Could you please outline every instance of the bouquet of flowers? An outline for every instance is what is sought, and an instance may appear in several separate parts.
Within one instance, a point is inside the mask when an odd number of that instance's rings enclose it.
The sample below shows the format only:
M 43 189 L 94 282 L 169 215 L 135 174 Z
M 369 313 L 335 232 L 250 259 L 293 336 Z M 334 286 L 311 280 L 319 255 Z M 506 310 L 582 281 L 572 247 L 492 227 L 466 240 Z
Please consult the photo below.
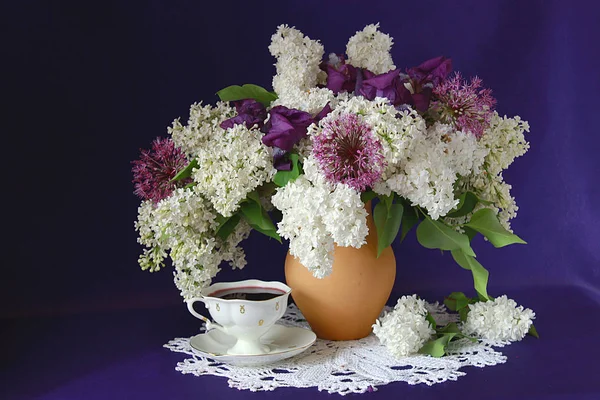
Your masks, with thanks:
M 456 292 L 447 298 L 447 304 L 454 310 L 466 313 L 474 302 L 492 300 L 487 291 L 488 272 L 477 260 L 470 239 L 480 233 L 495 247 L 525 242 L 511 231 L 510 220 L 516 216 L 518 209 L 501 172 L 529 149 L 524 134 L 530 126 L 518 117 L 499 116 L 491 93 L 478 77 L 468 79 L 452 71 L 451 59 L 439 56 L 410 69 L 399 69 L 391 58 L 392 37 L 379 31 L 379 25 L 369 25 L 349 39 L 345 54 L 331 54 L 325 59 L 322 44 L 285 25 L 279 26 L 268 49 L 277 60 L 272 92 L 256 85 L 230 86 L 217 93 L 221 101 L 214 105 L 192 104 L 187 122 L 176 119 L 168 130 L 169 138 L 159 138 L 133 164 L 135 192 L 142 199 L 135 227 L 145 249 L 139 260 L 142 270 L 159 271 L 168 255 L 174 267 L 174 280 L 184 298 L 193 297 L 215 277 L 223 261 L 238 269 L 247 264 L 240 244 L 253 229 L 276 240 L 288 239 L 290 252 L 318 278 L 331 274 L 334 245 L 360 247 L 365 243 L 367 231 L 365 202 L 376 198 L 373 213 L 377 232 L 379 253 L 400 236 L 400 241 L 415 227 L 418 241 L 425 247 L 450 251 L 457 264 L 471 272 L 479 299 L 469 299 Z

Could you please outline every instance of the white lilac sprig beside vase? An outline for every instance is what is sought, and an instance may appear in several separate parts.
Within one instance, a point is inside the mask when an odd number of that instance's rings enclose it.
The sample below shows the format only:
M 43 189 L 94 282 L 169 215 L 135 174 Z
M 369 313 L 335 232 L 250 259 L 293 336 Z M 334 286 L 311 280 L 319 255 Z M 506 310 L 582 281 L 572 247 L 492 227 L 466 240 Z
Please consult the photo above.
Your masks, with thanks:
M 371 333 L 373 324 L 383 343 L 391 323 L 409 308 L 427 320 L 429 329 L 416 328 L 426 340 L 405 347 L 440 356 L 450 341 L 485 331 L 486 317 L 468 320 L 470 311 L 482 312 L 481 304 L 497 302 L 487 291 L 488 275 L 471 245 L 472 238 L 481 233 L 492 246 L 501 247 L 525 242 L 512 232 L 510 224 L 518 208 L 501 173 L 530 147 L 523 134 L 530 129 L 526 121 L 499 115 L 495 99 L 479 78 L 467 79 L 452 71 L 451 59 L 439 56 L 409 69 L 399 69 L 391 59 L 392 38 L 378 30 L 378 25 L 369 25 L 349 39 L 345 54 L 324 55 L 323 45 L 283 24 L 272 37 L 269 49 L 277 61 L 272 91 L 250 84 L 230 86 L 218 92 L 220 100 L 216 105 L 192 104 L 187 122 L 176 119 L 168 129 L 169 138 L 156 140 L 133 166 L 135 190 L 142 200 L 135 226 L 144 249 L 139 261 L 143 269 L 160 270 L 169 256 L 174 269 L 174 281 L 185 300 L 199 296 L 226 262 L 236 269 L 247 265 L 241 243 L 254 230 L 273 239 L 273 246 L 287 239 L 290 248 L 285 263 L 286 282 L 292 289 L 291 296 L 319 337 L 336 340 L 359 339 Z M 457 264 L 472 274 L 476 296 L 470 298 L 456 291 L 444 301 L 450 309 L 459 313 L 463 323 L 441 327 L 415 303 L 401 303 L 391 315 L 376 322 L 390 296 L 397 266 L 391 243 L 403 240 L 412 230 L 423 247 L 450 252 Z M 534 334 L 531 314 L 527 315 L 512 338 L 519 337 L 524 328 Z

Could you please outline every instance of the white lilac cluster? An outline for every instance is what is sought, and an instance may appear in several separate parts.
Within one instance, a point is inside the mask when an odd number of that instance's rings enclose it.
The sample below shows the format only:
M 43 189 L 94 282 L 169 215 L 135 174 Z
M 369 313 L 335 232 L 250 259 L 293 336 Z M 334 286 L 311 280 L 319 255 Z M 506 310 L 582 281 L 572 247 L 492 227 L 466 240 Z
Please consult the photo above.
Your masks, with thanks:
M 269 182 L 276 172 L 272 160 L 272 150 L 262 143 L 262 133 L 255 129 L 248 129 L 244 124 L 238 124 L 211 137 L 206 145 L 198 149 L 197 156 L 198 168 L 194 169 L 192 175 L 198 191 L 210 201 L 217 212 L 226 217 L 231 216 L 239 207 L 239 203 L 246 198 L 248 194 L 264 183 Z
M 465 175 L 480 168 L 487 152 L 479 148 L 475 136 L 454 130 L 452 126 L 436 123 L 428 128 L 424 135 L 416 138 L 411 145 L 407 160 L 401 163 L 403 167 L 403 173 L 398 173 L 386 181 L 391 190 L 408 199 L 414 204 L 424 207 L 432 219 L 436 219 L 447 214 L 459 203 L 454 194 L 454 185 L 459 175 Z
M 289 108 L 294 108 L 314 114 L 320 111 L 334 97 L 333 92 L 325 88 L 317 88 L 317 83 L 323 83 L 324 73 L 319 67 L 324 53 L 323 47 L 318 41 L 312 40 L 293 27 L 281 24 L 271 39 L 269 51 L 276 59 L 276 74 L 273 79 L 273 87 L 279 98 L 272 105 L 283 105 Z
M 402 296 L 392 311 L 384 314 L 373 326 L 373 332 L 378 337 L 382 344 L 386 346 L 392 355 L 398 358 L 416 354 L 435 332 L 426 318 L 428 312 L 425 306 L 425 301 L 412 294 L 412 296 Z
M 280 105 L 284 106 L 288 108 L 295 109 L 307 112 L 313 115 L 313 116 L 320 112 L 327 104 L 335 101 L 335 97 L 332 91 L 326 88 L 313 88 L 305 90 L 290 90 L 285 93 L 285 95 L 279 97 L 272 103 L 272 107 Z
M 232 234 L 224 242 L 216 234 L 216 214 L 208 202 L 195 191 L 180 188 L 176 190 L 171 196 L 155 204 L 148 200 L 141 204 L 135 226 L 139 234 L 138 242 L 146 247 L 140 259 L 141 268 L 156 271 L 163 265 L 168 251 L 175 269 L 175 282 L 185 299 L 197 295 L 199 290 L 206 286 L 217 273 L 222 262 L 227 260 L 233 267 L 242 268 L 246 264 L 244 252 L 238 245 L 250 232 L 250 226 L 243 221 L 238 224 Z
M 493 203 L 485 207 L 494 209 L 498 214 L 499 219 L 505 228 L 510 230 L 510 220 L 516 216 L 518 208 L 514 198 L 510 193 L 511 186 L 503 180 L 502 171 L 508 168 L 516 158 L 521 156 L 529 150 L 529 143 L 525 140 L 524 132 L 529 132 L 529 124 L 518 116 L 513 118 L 501 117 L 496 113 L 493 114 L 490 127 L 477 143 L 480 152 L 486 153 L 482 167 L 463 177 L 459 182 L 459 189 L 472 191 L 482 199 Z M 463 222 L 471 216 L 469 215 L 459 222 Z M 478 210 L 483 205 L 479 205 L 474 211 Z
M 379 24 L 370 24 L 350 38 L 347 44 L 346 51 L 348 58 L 348 63 L 356 67 L 364 68 L 376 74 L 380 74 L 396 69 L 391 56 L 390 51 L 393 44 L 393 40 L 390 36 L 379 31 Z
M 278 234 L 290 241 L 290 253 L 294 256 L 318 278 L 326 277 L 332 272 L 334 244 L 346 247 L 350 246 L 358 248 L 365 244 L 368 231 L 366 220 L 367 214 L 359 193 L 345 184 L 339 183 L 335 185 L 329 184 L 318 170 L 315 160 L 310 157 L 304 163 L 305 175 L 301 175 L 294 181 L 279 189 L 272 199 L 273 205 L 282 212 L 283 218 L 278 224 Z
M 205 148 L 206 141 L 215 136 L 219 136 L 223 134 L 225 130 L 220 127 L 220 123 L 226 119 L 233 117 L 236 113 L 234 108 L 227 103 L 223 102 L 218 102 L 215 107 L 208 105 L 203 106 L 201 102 L 191 104 L 189 117 L 187 125 L 182 125 L 178 118 L 173 122 L 172 127 L 167 128 L 168 132 L 171 136 L 176 146 L 180 148 L 190 157 L 195 157 L 201 149 Z
M 217 212 L 226 217 L 232 215 L 237 209 L 241 200 L 245 199 L 247 194 L 265 182 L 269 182 L 276 171 L 272 162 L 272 150 L 262 143 L 262 133 L 255 129 L 248 129 L 243 123 L 224 130 L 220 125 L 223 121 L 236 115 L 235 109 L 223 102 L 218 102 L 215 107 L 195 103 L 190 108 L 190 114 L 187 125 L 182 125 L 178 119 L 168 129 L 176 146 L 182 149 L 189 157 L 197 159 L 198 167 L 194 169 L 192 176 L 197 190 L 206 198 L 210 200 Z
M 462 330 L 465 335 L 473 335 L 491 341 L 519 341 L 523 339 L 529 330 L 535 318 L 535 313 L 530 309 L 524 309 L 523 306 L 518 306 L 514 300 L 508 299 L 505 294 L 491 301 L 483 302 L 468 305 L 470 310 L 465 321 L 462 325 Z

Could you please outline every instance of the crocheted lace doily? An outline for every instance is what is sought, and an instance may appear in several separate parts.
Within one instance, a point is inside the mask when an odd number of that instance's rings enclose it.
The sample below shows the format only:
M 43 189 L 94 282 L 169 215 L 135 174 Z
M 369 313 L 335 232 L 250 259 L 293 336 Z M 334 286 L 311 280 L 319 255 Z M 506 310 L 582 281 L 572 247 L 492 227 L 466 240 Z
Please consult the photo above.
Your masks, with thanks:
M 506 357 L 491 347 L 504 344 L 481 341 L 474 343 L 465 339 L 450 343 L 448 354 L 441 358 L 419 355 L 410 356 L 399 359 L 394 358 L 380 342 L 377 337 L 372 334 L 363 339 L 351 341 L 331 341 L 318 339 L 312 347 L 297 356 L 269 365 L 254 367 L 240 367 L 225 364 L 197 355 L 190 346 L 190 338 L 175 338 L 163 346 L 173 351 L 186 354 L 191 357 L 177 363 L 176 370 L 184 374 L 221 376 L 227 378 L 230 387 L 242 390 L 261 391 L 271 391 L 281 387 L 293 387 L 300 388 L 315 387 L 319 390 L 343 395 L 377 390 L 375 387 L 393 382 L 405 382 L 412 385 L 419 384 L 431 385 L 457 379 L 466 374 L 461 369 L 468 366 L 482 367 L 495 365 L 506 362 Z M 296 305 L 290 305 L 285 315 L 278 323 L 289 326 L 309 327 Z M 455 320 L 456 316 L 448 313 L 444 305 L 428 304 L 428 309 L 440 326 Z

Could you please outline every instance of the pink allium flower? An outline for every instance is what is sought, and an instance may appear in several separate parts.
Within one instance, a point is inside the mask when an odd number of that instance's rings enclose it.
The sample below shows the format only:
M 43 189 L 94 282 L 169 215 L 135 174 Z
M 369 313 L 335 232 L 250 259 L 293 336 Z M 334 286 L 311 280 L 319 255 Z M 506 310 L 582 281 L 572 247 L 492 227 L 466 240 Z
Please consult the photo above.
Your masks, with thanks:
M 340 182 L 348 185 L 361 192 L 370 187 L 380 178 L 385 164 L 381 143 L 376 139 L 369 126 L 356 115 L 352 114 L 344 114 L 334 119 L 324 122 L 323 131 L 313 140 L 313 152 L 327 180 L 334 184 Z
M 455 125 L 457 129 L 464 131 L 469 131 L 478 137 L 482 136 L 485 130 L 489 127 L 496 100 L 492 97 L 490 89 L 482 88 L 482 80 L 477 77 L 472 78 L 469 84 L 458 72 L 453 77 L 443 82 L 435 88 L 433 92 L 438 100 L 436 105 L 439 109 L 441 120 L 446 123 L 451 123 Z
M 132 170 L 134 177 L 133 182 L 135 186 L 135 194 L 145 200 L 151 200 L 156 203 L 165 198 L 171 195 L 175 188 L 183 186 L 191 181 L 190 178 L 172 183 L 171 179 L 181 170 L 186 167 L 188 163 L 187 159 L 181 150 L 177 147 L 171 139 L 164 139 L 158 138 L 153 141 L 151 150 L 141 150 L 141 155 L 140 159 L 132 162 L 133 166 Z

